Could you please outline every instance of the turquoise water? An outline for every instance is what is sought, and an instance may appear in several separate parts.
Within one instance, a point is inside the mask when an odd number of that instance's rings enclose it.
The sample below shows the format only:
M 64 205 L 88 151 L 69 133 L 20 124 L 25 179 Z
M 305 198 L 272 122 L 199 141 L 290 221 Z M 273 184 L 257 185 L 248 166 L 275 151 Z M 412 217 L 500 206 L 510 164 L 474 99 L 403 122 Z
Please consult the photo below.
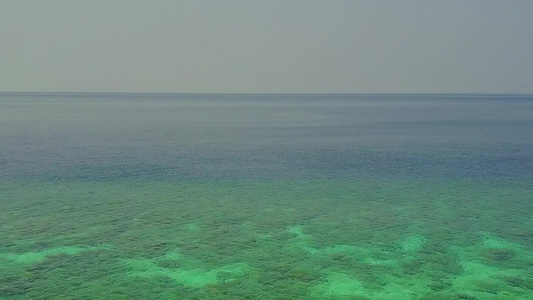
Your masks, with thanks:
M 477 95 L 184 95 L 162 94 L 5 94 L 0 95 L 0 299 L 533 299 L 533 96 Z

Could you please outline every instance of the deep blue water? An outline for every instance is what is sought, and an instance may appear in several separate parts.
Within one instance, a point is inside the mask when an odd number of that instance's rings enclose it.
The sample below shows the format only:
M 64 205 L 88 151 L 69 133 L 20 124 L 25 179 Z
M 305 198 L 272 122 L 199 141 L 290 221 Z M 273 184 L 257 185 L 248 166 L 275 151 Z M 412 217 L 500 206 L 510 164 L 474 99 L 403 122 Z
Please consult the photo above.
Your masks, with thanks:
M 498 179 L 531 178 L 533 173 L 533 96 L 499 95 L 216 95 L 162 94 L 31 94 L 0 94 L 0 176 L 12 179 L 63 180 L 158 179 L 208 180 L 227 179 L 274 179 L 400 177 L 469 177 Z

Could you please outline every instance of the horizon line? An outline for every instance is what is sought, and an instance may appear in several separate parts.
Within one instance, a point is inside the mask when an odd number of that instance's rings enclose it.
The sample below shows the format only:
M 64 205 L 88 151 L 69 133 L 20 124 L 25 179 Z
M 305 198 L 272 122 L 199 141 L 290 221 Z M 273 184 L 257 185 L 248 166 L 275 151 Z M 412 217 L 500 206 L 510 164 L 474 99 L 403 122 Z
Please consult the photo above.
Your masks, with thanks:
M 476 93 L 472 92 L 466 93 L 452 92 L 448 93 L 440 92 L 420 93 L 412 92 L 401 92 L 397 93 L 391 92 L 382 93 L 372 92 L 332 92 L 328 93 L 322 92 L 318 93 L 306 92 L 288 92 L 284 93 L 278 92 L 124 92 L 112 91 L 114 92 L 106 91 L 63 91 L 0 91 L 0 95 L 12 95 L 16 94 L 20 95 L 27 94 L 62 94 L 66 95 L 85 94 L 89 95 L 94 94 L 111 94 L 134 95 L 213 95 L 340 95 L 338 96 L 347 95 L 384 95 L 382 96 L 391 95 L 426 95 L 445 96 L 449 95 L 451 96 L 455 95 L 498 96 L 533 96 L 533 93 L 491 93 L 484 92 Z

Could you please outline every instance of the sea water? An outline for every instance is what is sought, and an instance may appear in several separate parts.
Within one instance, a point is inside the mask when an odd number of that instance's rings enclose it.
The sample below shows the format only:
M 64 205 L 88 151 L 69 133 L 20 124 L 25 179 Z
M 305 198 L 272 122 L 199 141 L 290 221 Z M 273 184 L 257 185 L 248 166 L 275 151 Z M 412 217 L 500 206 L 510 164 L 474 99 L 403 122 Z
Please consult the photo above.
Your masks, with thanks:
M 0 299 L 533 299 L 533 96 L 521 95 L 265 95 L 0 93 Z

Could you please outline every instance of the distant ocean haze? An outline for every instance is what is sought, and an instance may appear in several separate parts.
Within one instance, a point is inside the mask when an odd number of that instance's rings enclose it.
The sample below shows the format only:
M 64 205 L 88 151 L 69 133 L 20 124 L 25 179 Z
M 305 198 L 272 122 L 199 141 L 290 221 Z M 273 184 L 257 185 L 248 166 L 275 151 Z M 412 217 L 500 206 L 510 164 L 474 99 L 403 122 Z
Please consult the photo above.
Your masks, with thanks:
M 533 168 L 526 167 L 533 164 L 533 102 L 530 96 L 454 95 L 214 95 L 138 94 L 4 94 L 0 98 L 0 113 L 3 167 L 0 174 L 7 178 L 47 180 L 53 177 L 92 180 L 111 178 L 163 179 L 284 178 L 289 179 L 339 177 L 344 178 L 406 176 L 487 177 L 531 177 Z

